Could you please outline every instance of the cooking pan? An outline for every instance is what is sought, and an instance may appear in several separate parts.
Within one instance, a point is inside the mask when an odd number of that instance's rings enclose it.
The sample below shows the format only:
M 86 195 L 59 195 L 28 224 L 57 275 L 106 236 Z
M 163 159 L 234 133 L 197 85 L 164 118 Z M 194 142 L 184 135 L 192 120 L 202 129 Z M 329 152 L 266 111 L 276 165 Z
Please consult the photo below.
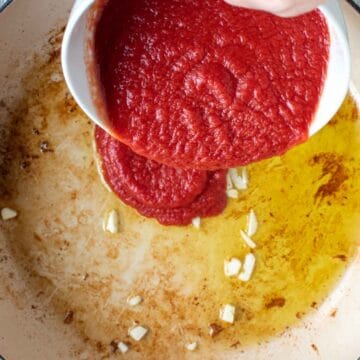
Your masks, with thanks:
M 205 221 L 200 228 L 166 228 L 142 217 L 122 204 L 101 185 L 92 148 L 92 125 L 73 100 L 65 86 L 59 59 L 62 34 L 71 7 L 72 1 L 16 0 L 5 9 L 5 2 L 1 2 L 0 27 L 0 171 L 0 207 L 16 210 L 16 218 L 0 221 L 0 354 L 5 360 L 50 359 L 115 359 L 123 356 L 116 345 L 120 340 L 130 346 L 124 357 L 134 359 L 357 359 L 360 355 L 358 336 L 360 325 L 360 308 L 359 207 L 357 185 L 360 157 L 357 151 L 360 133 L 357 89 L 360 85 L 359 15 L 348 3 L 342 3 L 348 26 L 353 56 L 353 81 L 349 96 L 333 121 L 309 142 L 286 155 L 249 167 L 250 185 L 238 202 L 231 200 L 225 214 L 218 218 Z M 220 264 L 225 257 L 245 251 L 240 239 L 232 239 L 243 225 L 250 208 L 254 208 L 260 218 L 256 252 L 259 258 L 252 282 L 245 286 L 224 278 Z M 223 302 L 235 302 L 238 310 L 235 326 L 221 324 L 222 331 L 214 337 L 210 336 L 208 326 L 218 322 L 218 309 Z M 119 212 L 119 234 L 108 234 L 102 227 L 103 220 L 112 208 Z M 133 341 L 126 332 L 136 321 L 150 331 L 141 342 Z M 137 307 L 130 307 L 127 298 L 139 294 L 143 301 Z M 326 185 L 334 182 L 340 176 L 337 189 L 331 193 Z M 197 342 L 196 351 L 186 350 L 186 344 Z M 324 263 L 333 265 L 329 271 L 319 268 Z

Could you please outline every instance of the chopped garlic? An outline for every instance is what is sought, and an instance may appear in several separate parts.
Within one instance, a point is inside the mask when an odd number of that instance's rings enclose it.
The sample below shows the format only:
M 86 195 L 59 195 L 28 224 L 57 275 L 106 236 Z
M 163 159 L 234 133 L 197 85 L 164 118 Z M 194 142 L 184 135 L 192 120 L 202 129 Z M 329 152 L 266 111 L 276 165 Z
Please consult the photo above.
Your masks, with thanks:
M 229 190 L 233 189 L 233 185 L 229 171 L 228 170 L 226 177 L 226 181 L 227 185 L 226 189 Z
M 238 275 L 241 269 L 241 265 L 242 265 L 240 260 L 236 258 L 232 258 L 229 260 L 225 260 L 224 263 L 224 271 L 225 275 L 229 277 L 236 276 Z
M 197 218 L 192 219 L 192 223 L 193 225 L 196 229 L 200 229 L 201 223 L 201 218 L 199 217 L 195 217 Z
M 238 172 L 236 168 L 233 168 L 229 169 L 229 172 L 231 180 L 236 189 L 241 190 L 246 190 L 247 188 L 248 183 L 247 172 L 243 170 L 242 172 L 245 177 L 238 175 Z
M 249 281 L 253 273 L 255 266 L 255 262 L 256 260 L 254 254 L 250 253 L 248 253 L 245 257 L 243 268 L 243 270 L 238 277 L 238 279 L 245 282 Z
M 234 323 L 235 317 L 235 306 L 230 304 L 225 304 L 227 305 L 222 306 L 221 310 L 220 308 L 219 316 L 222 321 L 229 323 Z
M 132 306 L 136 306 L 140 304 L 143 300 L 141 296 L 137 295 L 136 296 L 132 296 L 127 299 L 127 301 L 128 305 Z
M 119 342 L 117 345 L 118 348 L 121 353 L 124 354 L 128 352 L 129 351 L 129 347 L 126 343 L 122 342 Z
M 240 234 L 243 239 L 248 246 L 252 249 L 256 248 L 256 243 L 242 230 L 240 230 Z
M 258 223 L 257 218 L 253 209 L 251 209 L 248 216 L 247 229 L 247 234 L 249 237 L 253 236 L 256 232 L 258 228 Z
M 111 210 L 107 215 L 105 220 L 104 221 L 104 229 L 112 234 L 115 234 L 119 232 L 119 216 L 117 211 L 115 210 Z
M 87 360 L 89 359 L 89 355 L 87 351 L 82 352 L 79 356 L 79 360 Z
M 148 329 L 142 326 L 138 325 L 134 326 L 135 327 L 130 328 L 128 332 L 130 336 L 133 340 L 138 341 L 142 340 L 148 332 Z
M 242 178 L 244 185 L 245 183 L 246 188 L 248 187 L 249 179 L 249 177 L 247 169 L 244 166 L 242 169 Z
M 230 178 L 234 187 L 238 189 L 238 185 L 239 186 L 242 179 L 243 178 L 239 177 L 238 172 L 236 168 L 230 168 L 228 171 Z
M 226 191 L 227 197 L 234 199 L 238 199 L 239 195 L 237 190 L 235 189 L 231 189 Z
M 51 81 L 55 82 L 59 82 L 63 80 L 63 78 L 61 74 L 59 73 L 52 73 L 50 77 Z
M 196 350 L 197 346 L 198 346 L 197 342 L 193 342 L 193 343 L 186 344 L 185 346 L 187 350 L 192 351 Z
M 6 207 L 1 210 L 1 216 L 3 220 L 9 220 L 14 218 L 17 217 L 18 214 L 17 211 L 14 210 Z

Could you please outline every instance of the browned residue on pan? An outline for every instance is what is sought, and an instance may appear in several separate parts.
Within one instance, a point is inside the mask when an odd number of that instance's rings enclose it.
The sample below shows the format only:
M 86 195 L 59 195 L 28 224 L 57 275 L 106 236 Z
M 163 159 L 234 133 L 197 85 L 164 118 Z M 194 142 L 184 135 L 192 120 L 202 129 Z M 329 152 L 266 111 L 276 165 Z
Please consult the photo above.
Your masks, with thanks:
M 315 344 L 311 344 L 312 349 L 317 353 L 319 353 L 317 346 Z
M 266 308 L 269 309 L 276 307 L 283 307 L 285 305 L 286 301 L 286 299 L 282 297 L 275 297 L 277 298 L 273 298 L 268 302 L 265 305 Z
M 325 184 L 322 184 L 318 189 L 315 194 L 315 200 L 320 199 L 324 199 L 325 197 L 329 197 L 335 194 L 349 177 L 343 164 L 344 160 L 342 156 L 335 153 L 319 153 L 312 158 L 311 165 L 320 165 L 322 168 L 322 174 L 319 180 L 325 177 L 329 177 Z

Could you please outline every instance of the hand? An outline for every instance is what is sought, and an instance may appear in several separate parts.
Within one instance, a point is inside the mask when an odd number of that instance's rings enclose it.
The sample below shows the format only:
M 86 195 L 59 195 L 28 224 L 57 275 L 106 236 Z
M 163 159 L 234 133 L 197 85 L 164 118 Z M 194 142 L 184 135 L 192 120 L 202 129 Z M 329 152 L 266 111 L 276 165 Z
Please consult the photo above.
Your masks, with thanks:
M 224 1 L 232 5 L 253 9 L 266 11 L 278 16 L 287 17 L 291 17 L 299 15 L 310 11 L 314 9 L 321 4 L 325 2 L 324 0 L 226 0 Z

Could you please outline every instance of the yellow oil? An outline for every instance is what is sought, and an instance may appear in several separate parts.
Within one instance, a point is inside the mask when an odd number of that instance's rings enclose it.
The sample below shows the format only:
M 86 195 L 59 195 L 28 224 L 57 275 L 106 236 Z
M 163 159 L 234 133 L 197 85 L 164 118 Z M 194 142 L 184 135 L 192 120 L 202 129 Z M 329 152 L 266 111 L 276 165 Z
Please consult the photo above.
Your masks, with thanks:
M 230 329 L 234 337 L 238 336 L 242 344 L 260 340 L 272 334 L 280 332 L 317 306 L 330 292 L 353 256 L 359 244 L 360 196 L 360 131 L 359 113 L 353 99 L 349 96 L 331 123 L 306 143 L 290 151 L 284 156 L 271 159 L 249 166 L 250 180 L 249 189 L 242 193 L 240 200 L 231 200 L 223 216 L 205 222 L 205 232 L 210 241 L 204 239 L 202 251 L 208 254 L 208 263 L 209 271 L 212 275 L 209 284 L 219 303 L 232 303 L 238 306 L 241 310 L 235 325 Z M 249 250 L 239 237 L 240 229 L 246 229 L 246 215 L 251 208 L 255 210 L 259 223 L 258 231 L 252 238 L 259 246 L 253 251 L 257 259 L 255 272 L 252 279 L 247 283 L 227 279 L 221 271 L 225 257 L 238 256 L 241 260 Z

